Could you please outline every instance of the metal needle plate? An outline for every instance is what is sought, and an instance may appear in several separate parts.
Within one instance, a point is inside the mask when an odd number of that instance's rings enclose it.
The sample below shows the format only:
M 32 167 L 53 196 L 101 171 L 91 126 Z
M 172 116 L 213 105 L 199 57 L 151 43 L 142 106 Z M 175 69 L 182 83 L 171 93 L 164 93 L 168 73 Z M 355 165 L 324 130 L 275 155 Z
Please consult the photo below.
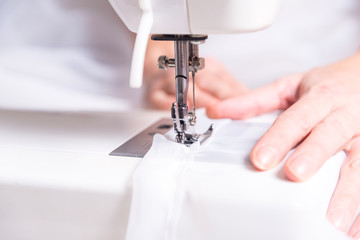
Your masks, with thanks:
M 136 135 L 120 146 L 110 153 L 109 155 L 117 156 L 136 157 L 142 158 L 148 151 L 152 145 L 153 140 L 153 136 L 158 133 L 163 134 L 167 133 L 169 130 L 173 128 L 173 120 L 169 118 L 163 118 L 153 124 L 141 132 Z

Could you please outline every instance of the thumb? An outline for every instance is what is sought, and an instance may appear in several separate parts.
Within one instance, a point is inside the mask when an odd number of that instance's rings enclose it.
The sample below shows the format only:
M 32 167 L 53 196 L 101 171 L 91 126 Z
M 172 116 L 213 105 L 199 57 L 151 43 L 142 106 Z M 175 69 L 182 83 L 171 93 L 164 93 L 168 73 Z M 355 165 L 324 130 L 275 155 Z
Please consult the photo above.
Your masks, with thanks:
M 259 115 L 264 113 L 273 111 L 279 109 L 286 109 L 297 100 L 297 91 L 299 84 L 303 78 L 303 74 L 293 74 L 295 75 L 290 75 L 277 80 L 265 86 L 243 94 L 237 97 L 228 99 L 208 107 L 206 110 L 208 117 L 213 118 L 220 118 L 243 119 Z

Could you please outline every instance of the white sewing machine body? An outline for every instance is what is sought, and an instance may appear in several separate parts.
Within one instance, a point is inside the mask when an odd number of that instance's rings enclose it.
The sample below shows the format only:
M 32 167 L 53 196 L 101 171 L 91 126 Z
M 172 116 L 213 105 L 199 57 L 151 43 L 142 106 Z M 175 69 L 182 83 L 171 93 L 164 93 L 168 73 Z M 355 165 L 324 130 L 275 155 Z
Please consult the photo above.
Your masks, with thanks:
M 204 139 L 205 135 L 200 133 L 195 133 L 190 129 L 196 124 L 195 103 L 194 101 L 192 110 L 188 108 L 187 98 L 190 75 L 193 83 L 197 72 L 205 67 L 205 60 L 199 56 L 199 43 L 203 43 L 207 38 L 207 34 L 225 34 L 257 31 L 267 27 L 274 21 L 279 5 L 279 0 L 226 0 L 222 1 L 214 0 L 177 0 L 173 1 L 159 0 L 128 0 L 124 1 L 114 0 L 109 0 L 116 12 L 130 30 L 137 33 L 132 60 L 130 76 L 130 86 L 138 88 L 142 86 L 143 71 L 148 38 L 150 34 L 158 34 L 152 36 L 152 40 L 169 41 L 174 41 L 174 60 L 161 55 L 158 60 L 159 68 L 165 70 L 170 66 L 175 68 L 175 91 L 176 99 L 171 108 L 171 116 L 174 122 L 174 129 L 176 133 L 175 141 L 188 145 Z M 195 90 L 192 97 L 195 99 Z
M 265 28 L 272 24 L 277 14 L 280 0 L 171 0 L 153 0 L 151 3 L 151 10 L 153 14 L 154 20 L 151 33 L 158 34 L 224 34 L 250 32 L 260 30 Z M 142 14 L 142 6 L 150 1 L 138 0 L 109 0 L 116 12 L 131 31 L 138 32 L 138 28 Z

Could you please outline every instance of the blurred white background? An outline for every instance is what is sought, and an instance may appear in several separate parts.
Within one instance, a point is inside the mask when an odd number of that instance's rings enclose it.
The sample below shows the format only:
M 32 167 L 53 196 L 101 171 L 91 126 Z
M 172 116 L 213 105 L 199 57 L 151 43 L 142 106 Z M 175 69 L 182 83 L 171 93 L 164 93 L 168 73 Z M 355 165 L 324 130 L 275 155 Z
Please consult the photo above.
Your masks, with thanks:
M 0 108 L 50 110 L 126 110 L 141 105 L 141 90 L 130 89 L 128 85 L 130 62 L 135 34 L 129 32 L 106 0 L 1 0 L 0 5 Z M 284 75 L 302 71 L 333 62 L 351 54 L 359 48 L 360 28 L 359 0 L 285 0 L 282 4 L 278 18 L 272 27 L 260 32 L 236 35 L 211 35 L 206 43 L 200 47 L 201 56 L 213 56 L 219 58 L 237 78 L 253 88 L 263 85 Z

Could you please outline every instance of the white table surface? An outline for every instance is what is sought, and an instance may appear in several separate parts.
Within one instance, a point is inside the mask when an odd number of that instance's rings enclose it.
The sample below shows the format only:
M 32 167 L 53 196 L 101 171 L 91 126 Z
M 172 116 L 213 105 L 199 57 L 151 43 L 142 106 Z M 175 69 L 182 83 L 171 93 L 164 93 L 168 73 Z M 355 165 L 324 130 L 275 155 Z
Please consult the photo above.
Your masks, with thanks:
M 109 153 L 132 136 L 161 117 L 168 116 L 169 112 L 138 112 L 108 113 L 104 112 L 92 113 L 62 113 L 10 111 L 4 110 L 0 112 L 0 239 L 28 239 L 123 239 L 126 229 L 131 193 L 129 186 L 132 172 L 137 165 L 139 159 L 109 156 Z

